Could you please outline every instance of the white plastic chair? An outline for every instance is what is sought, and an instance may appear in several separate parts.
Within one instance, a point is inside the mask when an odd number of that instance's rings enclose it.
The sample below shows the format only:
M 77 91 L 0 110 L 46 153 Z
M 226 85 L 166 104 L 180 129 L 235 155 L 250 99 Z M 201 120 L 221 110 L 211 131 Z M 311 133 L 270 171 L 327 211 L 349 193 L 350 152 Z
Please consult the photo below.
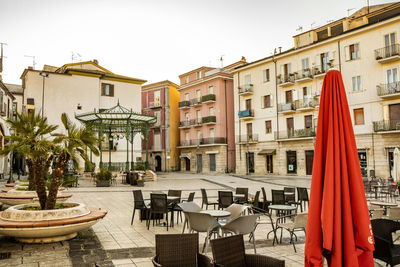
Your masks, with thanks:
M 177 205 L 181 208 L 185 215 L 185 219 L 182 231 L 182 235 L 183 234 L 186 228 L 187 225 L 190 233 L 190 226 L 188 220 L 187 212 L 197 212 L 201 211 L 201 207 L 194 202 L 184 202 L 182 203 L 178 203 Z
M 282 242 L 282 229 L 289 231 L 290 235 L 290 241 L 292 244 L 295 252 L 297 252 L 295 246 L 294 239 L 293 241 L 293 236 L 296 236 L 297 241 L 297 237 L 294 232 L 298 231 L 302 231 L 306 232 L 306 228 L 307 222 L 308 213 L 299 213 L 297 214 L 293 214 L 285 216 L 279 218 L 278 217 L 276 229 L 281 228 L 281 233 L 280 242 Z M 294 218 L 293 222 L 285 223 L 280 222 L 285 220 L 284 219 L 289 217 L 294 217 Z
M 239 204 L 233 203 L 228 208 L 227 206 L 226 211 L 229 211 L 231 214 L 229 218 L 229 220 L 233 220 L 242 215 L 244 215 L 245 211 L 249 209 L 249 206 L 247 206 Z

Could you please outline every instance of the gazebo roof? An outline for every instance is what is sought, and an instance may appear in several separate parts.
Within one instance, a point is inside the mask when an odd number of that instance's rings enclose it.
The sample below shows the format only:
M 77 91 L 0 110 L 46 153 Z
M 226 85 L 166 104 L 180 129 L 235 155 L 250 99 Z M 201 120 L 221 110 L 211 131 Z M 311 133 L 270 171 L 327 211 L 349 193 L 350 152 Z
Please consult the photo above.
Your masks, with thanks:
M 118 100 L 117 105 L 109 109 L 102 111 L 96 111 L 96 109 L 93 111 L 75 115 L 75 118 L 85 124 L 90 124 L 96 129 L 103 128 L 110 129 L 113 131 L 120 131 L 124 128 L 134 128 L 144 126 L 147 124 L 156 123 L 156 117 L 145 115 L 138 113 L 132 111 L 120 105 Z

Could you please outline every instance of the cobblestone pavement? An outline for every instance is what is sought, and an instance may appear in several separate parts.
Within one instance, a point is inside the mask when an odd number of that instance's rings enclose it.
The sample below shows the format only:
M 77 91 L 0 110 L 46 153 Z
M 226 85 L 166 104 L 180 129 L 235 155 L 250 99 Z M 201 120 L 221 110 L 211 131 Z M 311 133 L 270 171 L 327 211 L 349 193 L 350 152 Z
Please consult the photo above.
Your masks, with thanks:
M 96 188 L 90 178 L 79 180 L 79 187 L 66 190 L 73 194 L 71 201 L 84 203 L 89 206 L 99 207 L 108 211 L 107 216 L 89 230 L 81 232 L 75 239 L 51 244 L 21 244 L 8 237 L 0 236 L 0 266 L 119 266 L 152 266 L 150 257 L 154 256 L 155 234 L 167 233 L 166 228 L 161 226 L 151 226 L 148 231 L 144 222 L 140 222 L 138 210 L 132 226 L 131 220 L 133 205 L 133 199 L 132 190 L 138 188 L 122 184 L 121 180 L 117 180 L 117 184 L 107 188 Z M 250 194 L 254 195 L 261 187 L 265 187 L 268 199 L 271 199 L 271 189 L 281 189 L 285 185 L 310 187 L 311 178 L 305 177 L 282 177 L 244 176 L 240 177 L 221 174 L 215 175 L 208 175 L 181 173 L 160 173 L 157 181 L 146 182 L 142 190 L 145 198 L 149 198 L 151 191 L 162 191 L 167 192 L 168 189 L 182 189 L 182 199 L 187 198 L 190 192 L 195 192 L 195 202 L 201 205 L 201 197 L 200 188 L 205 188 L 210 198 L 216 198 L 218 190 L 239 187 L 248 187 Z M 304 256 L 304 233 L 298 232 L 296 245 L 297 253 L 294 252 L 293 247 L 289 242 L 288 234 L 283 232 L 282 244 L 272 246 L 272 235 L 267 240 L 267 233 L 272 229 L 270 225 L 258 225 L 255 235 L 256 239 L 257 253 L 272 256 L 286 261 L 286 266 L 303 266 Z M 173 228 L 169 228 L 168 233 L 181 233 L 183 224 L 180 220 Z M 245 237 L 247 253 L 253 253 L 252 245 L 248 241 L 248 237 Z M 200 243 L 203 243 L 205 235 L 200 234 Z M 212 258 L 210 248 L 206 254 Z

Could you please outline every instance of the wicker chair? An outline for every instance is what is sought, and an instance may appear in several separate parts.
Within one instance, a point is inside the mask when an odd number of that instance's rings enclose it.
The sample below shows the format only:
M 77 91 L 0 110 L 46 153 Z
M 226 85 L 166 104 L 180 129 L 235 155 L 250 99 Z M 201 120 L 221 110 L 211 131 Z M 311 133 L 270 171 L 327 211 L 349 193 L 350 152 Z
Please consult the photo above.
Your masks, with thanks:
M 175 210 L 177 213 L 177 222 L 178 224 L 179 216 L 180 215 L 181 215 L 181 211 L 177 206 L 177 203 L 180 203 L 181 201 L 182 190 L 173 190 L 169 189 L 167 195 L 169 196 L 178 197 L 178 199 L 172 201 L 168 201 L 168 206 L 169 210 L 173 213 Z M 173 220 L 174 219 L 171 219 L 171 223 L 172 227 L 174 223 Z M 181 216 L 181 220 L 182 220 L 182 216 Z
M 211 259 L 204 255 L 198 253 L 199 249 L 198 234 L 197 233 L 193 234 L 177 234 L 157 235 L 155 236 L 156 250 L 156 256 L 152 260 L 154 266 L 158 267 L 163 266 L 167 267 L 171 266 L 206 267 L 212 267 L 213 265 Z
M 267 198 L 266 192 L 264 187 L 261 187 L 263 198 L 263 205 L 262 209 L 268 212 L 268 207 L 271 203 L 271 201 L 268 201 Z
M 235 192 L 237 194 L 242 194 L 245 196 L 243 197 L 235 197 L 235 202 L 238 203 L 243 204 L 248 202 L 248 193 L 249 189 L 248 188 L 244 188 L 238 187 Z
M 218 209 L 223 209 L 229 207 L 232 203 L 233 205 L 233 193 L 230 191 L 218 191 Z
M 278 218 L 276 225 L 276 227 L 277 231 L 280 227 L 281 229 L 281 233 L 280 242 L 282 242 L 282 235 L 283 229 L 289 231 L 290 235 L 290 243 L 292 243 L 295 252 L 297 252 L 293 238 L 293 236 L 295 236 L 297 241 L 297 237 L 295 234 L 296 231 L 302 231 L 306 232 L 306 228 L 308 213 L 300 213 L 298 214 L 294 214 L 288 215 Z M 284 222 L 285 218 L 289 218 L 288 217 L 294 218 L 293 222 L 286 223 Z
M 245 254 L 245 250 L 243 238 L 242 234 L 211 240 L 212 253 L 213 255 L 215 266 L 238 267 L 246 266 L 249 267 L 259 267 L 263 266 L 276 267 L 285 267 L 285 261 L 277 259 L 267 256 L 263 255 L 249 254 Z
M 372 229 L 374 237 L 375 243 L 375 250 L 373 253 L 375 258 L 379 259 L 385 262 L 391 266 L 393 266 L 400 263 L 400 245 L 393 243 L 392 233 L 400 229 L 400 223 L 391 220 L 383 219 L 376 219 L 371 221 Z
M 303 212 L 303 204 L 304 206 L 304 212 L 306 209 L 305 203 L 307 203 L 307 207 L 308 209 L 309 199 L 308 192 L 307 188 L 301 187 L 297 187 L 298 202 L 300 207 L 301 212 Z
M 147 227 L 149 230 L 150 224 L 150 219 L 153 218 L 153 227 L 154 225 L 154 217 L 151 217 L 155 214 L 165 215 L 166 216 L 166 220 L 167 232 L 168 230 L 168 225 L 169 223 L 168 218 L 168 214 L 167 195 L 165 194 L 151 194 L 151 199 L 150 206 L 149 215 L 147 219 Z
M 140 210 L 140 212 L 145 211 L 147 214 L 148 209 L 146 201 L 143 198 L 142 191 L 140 190 L 133 190 L 134 204 L 133 212 L 131 221 L 131 225 L 133 224 L 135 213 L 136 210 Z M 140 216 L 140 220 L 142 221 L 142 216 Z
M 186 228 L 187 225 L 189 229 L 190 230 L 189 224 L 188 221 L 188 217 L 186 214 L 188 212 L 197 212 L 201 211 L 201 207 L 199 207 L 196 203 L 192 202 L 186 202 L 184 203 L 179 203 L 178 206 L 185 214 L 185 217 L 184 223 L 182 231 L 182 235 L 183 234 Z
M 293 187 L 284 187 L 284 192 L 285 202 L 290 205 L 293 204 L 298 204 L 295 199 L 295 188 Z
M 202 205 L 201 207 L 202 209 L 205 204 L 207 210 L 209 205 L 213 205 L 213 206 L 215 210 L 216 205 L 218 205 L 218 202 L 214 201 L 214 202 L 208 200 L 208 198 L 207 193 L 205 189 L 201 189 L 202 197 Z

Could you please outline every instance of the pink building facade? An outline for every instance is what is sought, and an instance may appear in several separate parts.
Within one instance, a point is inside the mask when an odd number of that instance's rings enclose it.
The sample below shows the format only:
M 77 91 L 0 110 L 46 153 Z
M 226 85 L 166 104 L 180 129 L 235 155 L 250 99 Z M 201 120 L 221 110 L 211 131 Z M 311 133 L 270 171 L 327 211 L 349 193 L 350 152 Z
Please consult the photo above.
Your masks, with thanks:
M 179 146 L 181 153 L 181 170 L 200 173 L 219 172 L 217 173 L 232 172 L 235 170 L 235 151 L 233 85 L 233 76 L 230 71 L 235 67 L 246 63 L 244 57 L 242 60 L 224 68 L 218 68 L 202 67 L 179 76 L 180 80 L 180 101 L 178 106 L 180 111 L 180 121 L 179 125 L 180 133 L 180 141 Z

